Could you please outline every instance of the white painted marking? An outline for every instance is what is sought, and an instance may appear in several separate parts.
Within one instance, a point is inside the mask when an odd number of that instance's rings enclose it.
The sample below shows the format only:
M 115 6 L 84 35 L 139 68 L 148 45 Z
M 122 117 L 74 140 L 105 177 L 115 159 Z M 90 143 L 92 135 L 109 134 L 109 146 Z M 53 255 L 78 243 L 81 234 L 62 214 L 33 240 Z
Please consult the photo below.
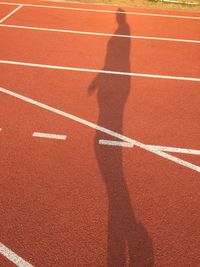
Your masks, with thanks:
M 36 27 L 26 26 L 16 25 L 4 24 L 0 24 L 1 27 L 15 28 L 20 29 L 34 30 L 45 31 L 57 32 L 74 34 L 89 35 L 102 36 L 111 37 L 122 38 L 141 39 L 147 40 L 166 41 L 178 42 L 195 43 L 200 43 L 200 40 L 183 39 L 169 38 L 153 37 L 145 36 L 129 35 L 113 34 L 107 33 L 91 32 L 79 31 L 59 29 L 47 28 Z
M 169 18 L 188 19 L 200 20 L 200 17 L 190 16 L 169 15 L 163 14 L 152 13 L 136 12 L 126 12 L 114 10 L 90 9 L 84 8 L 66 7 L 53 6 L 43 5 L 25 4 L 23 4 L 24 6 L 29 7 L 43 8 L 60 9 L 66 10 L 83 11 L 91 12 L 104 13 L 108 13 L 121 14 L 119 13 L 130 15 L 147 16 L 160 17 Z M 20 3 L 13 3 L 1 2 L 1 4 L 6 4 L 10 5 L 10 4 L 14 5 L 18 5 Z M 78 4 L 80 4 L 79 2 Z
M 65 135 L 56 134 L 44 133 L 38 132 L 34 132 L 32 136 L 36 137 L 45 138 L 53 139 L 66 140 L 67 136 Z
M 157 0 L 160 2 L 171 3 L 185 5 L 189 5 L 196 6 L 200 5 L 200 3 L 194 2 L 187 2 L 172 0 Z
M 19 3 L 15 3 L 5 2 L 0 2 L 0 6 L 1 4 L 4 5 L 19 5 Z
M 1 92 L 19 99 L 26 102 L 47 110 L 64 117 L 68 118 L 92 128 L 107 134 L 114 137 L 118 138 L 125 142 L 127 142 L 133 145 L 135 145 L 143 149 L 151 152 L 162 157 L 172 161 L 176 163 L 191 169 L 195 171 L 200 172 L 200 166 L 198 166 L 186 161 L 173 156 L 162 151 L 153 150 L 152 148 L 140 142 L 110 130 L 103 127 L 95 124 L 84 119 L 82 119 L 69 113 L 60 110 L 35 100 L 22 95 L 11 91 L 7 89 L 0 87 L 0 92 Z
M 40 64 L 24 62 L 15 61 L 1 60 L 0 59 L 0 63 L 5 64 L 18 65 L 31 67 L 35 67 L 51 69 L 65 70 L 72 71 L 89 72 L 96 73 L 100 73 L 118 75 L 132 76 L 139 77 L 152 78 L 163 79 L 180 80 L 187 81 L 191 81 L 200 82 L 200 78 L 187 77 L 171 76 L 161 75 L 147 74 L 135 73 L 127 72 L 123 72 L 104 70 L 91 69 L 83 68 L 70 67 L 53 65 Z
M 148 147 L 154 150 L 161 151 L 169 152 L 178 153 L 190 154 L 195 155 L 200 155 L 200 150 L 189 149 L 181 148 L 171 147 L 161 146 L 149 145 L 145 145 Z
M 200 155 L 200 150 L 188 149 L 184 148 L 170 147 L 164 146 L 146 145 L 146 147 L 152 149 L 150 150 L 158 151 L 162 151 L 176 153 L 190 154 L 195 155 Z M 133 147 L 133 145 L 129 143 L 125 142 L 114 141 L 110 140 L 99 140 L 99 144 L 105 145 L 118 146 L 129 147 Z
M 2 128 L 0 128 L 0 131 L 2 131 Z
M 33 267 L 33 265 L 32 265 L 23 259 L 7 247 L 0 242 L 0 254 L 2 254 L 4 256 L 13 263 L 19 267 Z
M 0 20 L 0 24 L 1 23 L 7 19 L 8 18 L 19 10 L 23 5 L 24 4 L 20 4 L 20 5 L 7 15 L 3 18 Z
M 132 148 L 134 145 L 130 143 L 117 141 L 107 140 L 99 140 L 99 144 L 104 145 L 117 146 L 124 147 L 128 147 Z

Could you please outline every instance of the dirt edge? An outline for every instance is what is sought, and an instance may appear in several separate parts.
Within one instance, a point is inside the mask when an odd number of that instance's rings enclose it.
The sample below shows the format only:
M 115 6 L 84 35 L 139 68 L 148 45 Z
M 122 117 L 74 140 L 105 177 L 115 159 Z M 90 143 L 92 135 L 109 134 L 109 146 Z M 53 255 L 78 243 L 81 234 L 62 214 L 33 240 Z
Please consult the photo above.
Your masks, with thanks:
M 143 8 L 154 9 L 171 10 L 189 12 L 200 12 L 200 0 L 193 1 L 193 0 L 188 2 L 195 2 L 199 3 L 199 6 L 193 6 L 176 4 L 159 2 L 148 0 L 74 0 L 76 1 L 70 0 L 71 1 L 65 0 L 39 0 L 42 1 L 60 2 L 71 3 L 78 3 L 93 4 L 108 5 L 125 6 L 133 8 Z M 181 0 L 184 1 L 186 0 Z

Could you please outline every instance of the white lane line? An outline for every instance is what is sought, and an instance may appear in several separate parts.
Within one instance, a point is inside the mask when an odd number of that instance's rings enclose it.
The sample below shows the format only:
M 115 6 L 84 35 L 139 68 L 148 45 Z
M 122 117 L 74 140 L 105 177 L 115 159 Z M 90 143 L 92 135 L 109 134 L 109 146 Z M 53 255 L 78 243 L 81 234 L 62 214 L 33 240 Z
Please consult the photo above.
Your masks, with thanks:
M 80 11 L 91 12 L 104 13 L 108 13 L 121 14 L 119 13 L 130 15 L 149 16 L 157 17 L 172 18 L 185 19 L 189 19 L 200 20 L 200 17 L 190 16 L 169 15 L 163 14 L 152 13 L 138 12 L 132 12 L 124 11 L 126 12 L 114 10 L 91 9 L 85 8 L 66 7 L 53 6 L 43 5 L 26 4 L 22 4 L 27 7 L 45 8 L 58 9 L 69 10 Z M 13 3 L 1 2 L 1 4 L 6 4 L 11 5 L 9 4 L 17 5 L 20 3 Z
M 66 140 L 67 136 L 65 135 L 56 134 L 44 133 L 39 132 L 35 132 L 31 135 L 34 137 L 47 138 L 51 139 Z
M 132 148 L 134 145 L 130 143 L 126 142 L 115 141 L 109 140 L 99 140 L 99 144 L 104 145 L 117 146 L 124 147 L 128 147 Z
M 19 10 L 23 5 L 24 4 L 20 4 L 20 5 L 7 15 L 3 18 L 0 20 L 0 24 L 1 23 L 7 19 L 8 18 Z
M 150 148 L 152 150 L 156 151 L 160 151 L 176 153 L 190 154 L 195 155 L 200 155 L 200 150 L 189 149 L 173 147 L 162 146 L 152 145 L 146 145 L 146 148 Z M 105 145 L 116 146 L 130 147 L 132 148 L 133 146 L 134 145 L 126 142 L 122 142 L 109 140 L 99 140 L 99 144 Z
M 114 34 L 106 33 L 92 32 L 78 31 L 63 29 L 58 29 L 48 28 L 38 27 L 24 26 L 18 25 L 4 24 L 0 24 L 1 27 L 15 28 L 20 29 L 34 30 L 45 31 L 57 32 L 74 34 L 89 35 L 102 36 L 111 37 L 122 38 L 141 39 L 147 40 L 166 41 L 178 42 L 195 43 L 200 43 L 200 40 L 183 39 L 169 38 L 156 37 L 144 36 L 132 35 Z
M 49 111 L 69 119 L 71 119 L 82 124 L 112 136 L 122 140 L 122 141 L 127 142 L 133 145 L 135 145 L 143 149 L 151 152 L 154 154 L 159 155 L 159 156 L 172 161 L 178 164 L 186 167 L 198 172 L 200 172 L 200 166 L 195 165 L 189 162 L 173 156 L 165 152 L 161 151 L 154 150 L 146 145 L 138 141 L 120 134 L 113 131 L 105 128 L 101 126 L 95 124 L 84 119 L 82 119 L 69 113 L 60 110 L 35 100 L 22 95 L 11 91 L 7 89 L 0 87 L 0 92 L 1 92 L 19 99 L 27 103 L 29 103 Z
M 176 153 L 192 154 L 193 155 L 200 155 L 200 150 L 189 149 L 183 148 L 171 147 L 161 146 L 149 145 L 145 145 L 148 147 L 154 150 L 161 151 Z
M 191 2 L 185 1 L 186 2 L 181 1 L 171 0 L 158 0 L 159 2 L 172 3 L 184 5 L 190 5 L 195 6 L 200 5 L 200 3 L 195 2 Z
M 127 72 L 123 72 L 104 70 L 90 69 L 84 68 L 68 67 L 64 66 L 52 65 L 40 64 L 24 62 L 15 61 L 1 60 L 0 59 L 0 63 L 4 64 L 17 65 L 32 67 L 37 67 L 41 68 L 54 69 L 60 70 L 75 71 L 85 72 L 98 73 L 108 74 L 119 75 L 131 76 L 140 77 L 150 78 L 163 79 L 180 80 L 187 81 L 191 81 L 200 82 L 200 78 L 187 77 L 173 76 L 161 75 L 147 74 L 135 73 Z
M 33 267 L 33 265 L 32 265 L 23 259 L 7 247 L 0 242 L 0 254 L 2 254 L 4 256 L 13 263 L 19 267 Z

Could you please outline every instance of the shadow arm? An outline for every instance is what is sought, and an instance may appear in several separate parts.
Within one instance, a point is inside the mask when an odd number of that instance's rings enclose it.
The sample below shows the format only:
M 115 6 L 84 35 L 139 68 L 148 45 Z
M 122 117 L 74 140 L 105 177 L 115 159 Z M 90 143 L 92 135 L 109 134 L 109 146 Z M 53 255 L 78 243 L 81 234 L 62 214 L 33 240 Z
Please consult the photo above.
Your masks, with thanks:
M 97 78 L 98 77 L 94 78 L 92 82 L 90 84 L 88 88 L 88 95 L 92 95 L 97 89 Z

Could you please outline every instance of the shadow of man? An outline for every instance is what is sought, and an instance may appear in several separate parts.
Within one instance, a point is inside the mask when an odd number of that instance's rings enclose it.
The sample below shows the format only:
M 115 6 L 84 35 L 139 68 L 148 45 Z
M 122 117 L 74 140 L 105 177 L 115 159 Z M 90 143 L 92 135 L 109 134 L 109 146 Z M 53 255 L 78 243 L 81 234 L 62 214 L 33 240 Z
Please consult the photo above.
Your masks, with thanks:
M 153 266 L 153 246 L 152 241 L 144 227 L 136 218 L 131 205 L 131 201 L 123 173 L 122 148 L 118 147 L 103 146 L 98 143 L 100 139 L 108 139 L 107 135 L 96 130 L 95 141 L 95 151 L 98 164 L 102 177 L 106 187 L 108 198 L 108 229 L 107 252 L 107 266 L 128 266 L 145 267 Z M 97 91 L 97 95 L 99 110 L 98 125 L 99 125 L 122 134 L 123 132 L 123 114 L 125 105 L 130 92 L 131 84 L 131 76 L 126 75 L 106 74 L 99 73 L 93 80 L 88 89 L 88 95 Z M 126 21 L 126 15 L 122 9 L 118 9 L 116 13 L 116 18 L 118 25 L 117 29 L 113 34 L 119 34 L 126 35 L 126 37 L 119 37 L 113 36 L 109 41 L 107 47 L 107 51 L 103 70 L 130 72 L 130 53 L 131 43 L 129 26 Z

